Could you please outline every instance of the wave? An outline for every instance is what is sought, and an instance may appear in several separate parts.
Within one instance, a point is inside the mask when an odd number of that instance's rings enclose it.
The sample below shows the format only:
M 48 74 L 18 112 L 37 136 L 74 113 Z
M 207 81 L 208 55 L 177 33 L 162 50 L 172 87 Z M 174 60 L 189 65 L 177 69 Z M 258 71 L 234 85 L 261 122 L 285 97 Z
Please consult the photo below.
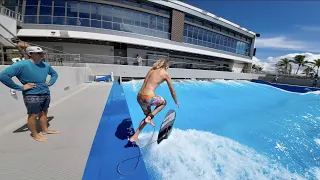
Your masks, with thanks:
M 318 145 L 320 146 L 320 139 L 318 138 L 314 139 L 314 140 L 317 144 Z M 319 177 L 319 179 L 320 179 L 320 178 Z
M 319 95 L 320 93 L 320 91 L 313 91 L 304 93 L 302 94 L 312 94 Z
M 267 157 L 260 154 L 254 150 L 230 139 L 207 132 L 194 130 L 186 130 L 174 129 L 170 137 L 159 144 L 154 144 L 143 150 L 143 156 L 148 171 L 151 175 L 151 179 L 172 179 L 177 180 L 184 179 L 184 180 L 188 179 L 192 180 L 197 179 L 205 180 L 218 179 L 257 179 L 261 180 L 266 179 L 306 179 L 298 174 L 290 172 L 279 163 L 270 159 Z M 149 142 L 152 133 L 142 133 L 139 139 L 142 146 Z M 319 169 L 316 170 L 312 169 L 309 173 L 319 174 Z M 158 133 L 155 133 L 154 140 L 156 139 Z

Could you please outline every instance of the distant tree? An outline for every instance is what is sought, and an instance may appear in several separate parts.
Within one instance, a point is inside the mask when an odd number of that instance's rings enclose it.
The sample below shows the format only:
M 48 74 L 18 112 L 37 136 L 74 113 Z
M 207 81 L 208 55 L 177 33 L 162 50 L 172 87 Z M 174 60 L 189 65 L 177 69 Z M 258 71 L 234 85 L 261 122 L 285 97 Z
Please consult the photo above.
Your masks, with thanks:
M 301 66 L 303 67 L 309 62 L 305 60 L 305 56 L 301 55 L 296 55 L 294 58 L 294 60 L 290 61 L 296 64 L 298 64 L 298 68 L 296 72 L 296 74 L 297 74 Z
M 304 70 L 302 74 L 306 74 L 306 76 L 308 76 L 311 75 L 309 76 L 313 75 L 315 71 L 313 67 L 308 65 L 305 65 L 306 68 Z
M 252 66 L 252 70 L 253 68 L 256 73 L 260 73 L 263 69 L 264 68 L 258 65 L 254 64 Z
M 317 59 L 312 62 L 310 62 L 308 63 L 314 66 L 312 67 L 317 67 L 317 75 L 319 70 L 320 64 L 320 59 Z
M 291 74 L 292 68 L 292 64 L 290 63 L 291 61 L 289 59 L 285 58 L 283 59 L 281 59 L 276 65 L 278 72 L 282 74 Z

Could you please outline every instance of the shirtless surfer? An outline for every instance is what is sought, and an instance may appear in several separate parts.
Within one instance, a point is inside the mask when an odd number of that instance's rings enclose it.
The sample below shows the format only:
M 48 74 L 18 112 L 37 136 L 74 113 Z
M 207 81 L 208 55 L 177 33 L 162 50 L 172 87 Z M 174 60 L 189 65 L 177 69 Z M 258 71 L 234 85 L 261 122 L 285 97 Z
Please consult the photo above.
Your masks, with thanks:
M 135 133 L 129 140 L 138 144 L 138 136 L 147 123 L 152 124 L 150 125 L 155 126 L 152 120 L 154 116 L 164 108 L 166 104 L 166 102 L 164 98 L 158 95 L 153 94 L 155 90 L 162 82 L 166 81 L 169 87 L 172 96 L 176 104 L 180 107 L 180 105 L 177 99 L 175 91 L 173 87 L 171 79 L 169 73 L 167 72 L 168 66 L 168 59 L 160 59 L 154 63 L 152 67 L 147 74 L 143 84 L 137 96 L 137 100 L 146 116 L 145 120 L 142 120 L 138 128 Z M 151 112 L 151 106 L 156 106 L 153 112 Z

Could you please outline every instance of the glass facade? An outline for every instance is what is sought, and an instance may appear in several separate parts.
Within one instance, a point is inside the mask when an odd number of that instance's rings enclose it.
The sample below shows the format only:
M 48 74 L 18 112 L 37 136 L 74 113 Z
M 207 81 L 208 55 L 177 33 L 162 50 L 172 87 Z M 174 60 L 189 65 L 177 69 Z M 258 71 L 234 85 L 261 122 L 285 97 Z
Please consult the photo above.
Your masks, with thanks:
M 251 43 L 247 43 L 218 33 L 198 27 L 188 24 L 185 23 L 184 26 L 184 35 L 183 33 L 185 43 L 193 44 L 216 49 L 229 52 L 238 54 L 246 56 L 249 56 L 250 54 Z
M 102 4 L 78 1 L 50 0 L 26 0 L 26 7 L 24 23 L 41 24 L 51 24 L 64 25 L 81 26 L 114 30 L 134 33 L 168 39 L 170 38 L 170 31 L 169 18 L 125 8 Z M 129 3 L 138 5 L 145 9 L 148 8 L 153 8 L 150 6 L 146 8 L 146 4 L 142 4 L 129 0 L 117 2 Z M 166 14 L 164 10 L 160 9 L 155 9 L 155 11 Z M 39 6 L 39 14 L 37 12 Z

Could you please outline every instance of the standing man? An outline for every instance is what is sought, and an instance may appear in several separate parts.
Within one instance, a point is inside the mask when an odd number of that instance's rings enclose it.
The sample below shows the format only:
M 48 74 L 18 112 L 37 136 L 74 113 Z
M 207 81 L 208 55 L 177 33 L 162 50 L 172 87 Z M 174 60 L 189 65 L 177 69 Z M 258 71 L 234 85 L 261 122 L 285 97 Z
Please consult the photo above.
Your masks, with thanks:
M 142 66 L 142 58 L 138 53 L 137 58 L 138 66 Z
M 158 86 L 165 81 L 166 81 L 170 90 L 173 100 L 177 105 L 179 109 L 180 105 L 177 99 L 175 90 L 174 90 L 170 75 L 167 71 L 168 67 L 169 67 L 167 59 L 160 59 L 154 63 L 152 67 L 149 71 L 146 76 L 143 84 L 137 96 L 137 100 L 142 110 L 146 116 L 144 120 L 142 120 L 138 128 L 133 136 L 129 140 L 130 142 L 134 142 L 138 145 L 138 137 L 140 133 L 147 123 L 152 124 L 150 125 L 155 126 L 152 120 L 154 116 L 158 113 L 165 107 L 166 103 L 165 99 L 159 95 L 155 95 L 155 91 Z M 150 111 L 152 106 L 156 106 L 154 111 Z
M 26 48 L 26 52 L 29 58 L 15 63 L 3 70 L 0 74 L 0 82 L 1 82 L 10 88 L 18 91 L 22 91 L 24 102 L 27 110 L 28 118 L 28 127 L 31 132 L 34 139 L 42 142 L 47 140 L 47 138 L 39 134 L 36 129 L 36 118 L 39 117 L 43 135 L 48 134 L 57 134 L 60 132 L 56 130 L 49 130 L 47 124 L 47 114 L 50 102 L 50 92 L 49 87 L 53 85 L 56 81 L 58 76 L 57 72 L 46 62 L 41 62 L 44 56 L 43 51 L 40 47 L 35 46 L 31 46 Z M 11 78 L 15 76 L 24 86 L 17 85 Z M 48 75 L 52 76 L 51 77 L 50 82 L 46 81 Z

